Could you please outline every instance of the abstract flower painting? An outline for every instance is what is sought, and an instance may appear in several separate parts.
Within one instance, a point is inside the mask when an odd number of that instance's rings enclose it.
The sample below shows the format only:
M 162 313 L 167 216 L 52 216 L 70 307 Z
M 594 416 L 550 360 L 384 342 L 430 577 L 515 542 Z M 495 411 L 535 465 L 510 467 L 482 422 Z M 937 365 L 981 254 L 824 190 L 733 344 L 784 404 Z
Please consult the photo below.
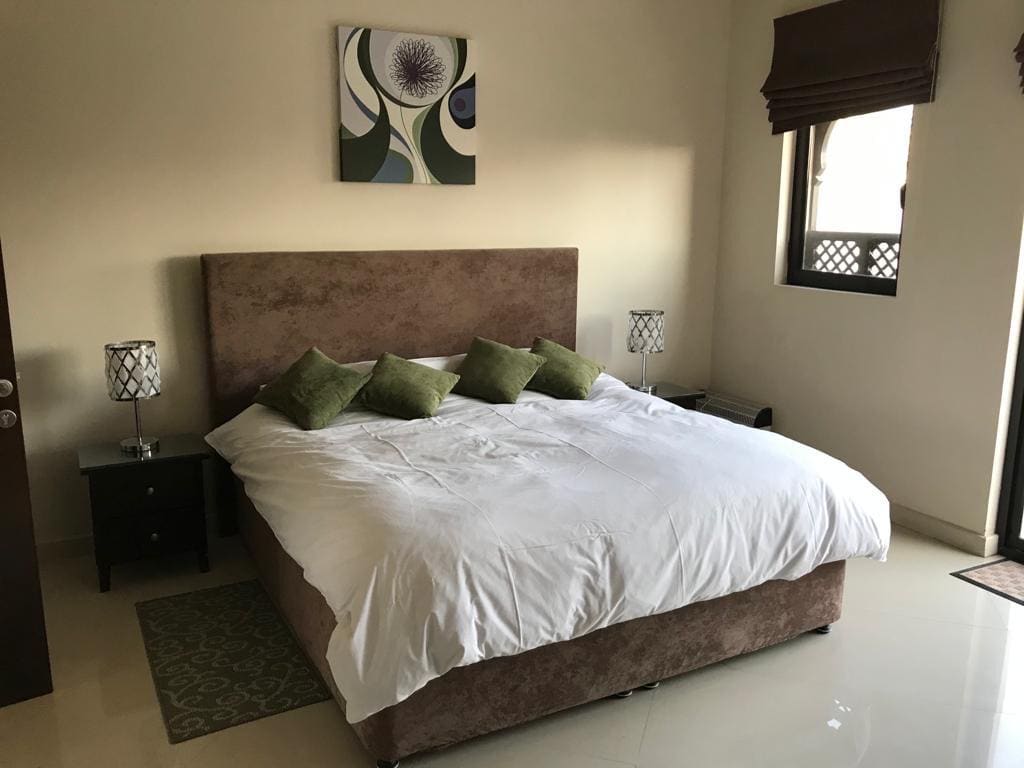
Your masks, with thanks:
M 342 26 L 338 28 L 340 107 L 340 144 L 341 180 L 392 183 L 475 184 L 475 65 L 472 42 L 462 38 L 386 31 L 359 27 Z

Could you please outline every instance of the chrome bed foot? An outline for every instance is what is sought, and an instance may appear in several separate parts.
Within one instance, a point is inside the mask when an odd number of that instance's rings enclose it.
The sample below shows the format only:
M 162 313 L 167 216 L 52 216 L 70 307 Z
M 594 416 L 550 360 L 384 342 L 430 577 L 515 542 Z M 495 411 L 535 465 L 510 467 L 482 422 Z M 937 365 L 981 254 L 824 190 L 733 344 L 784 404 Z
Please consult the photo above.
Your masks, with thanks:
M 387 760 L 377 760 L 376 763 L 377 768 L 398 768 L 399 764 L 398 760 L 393 761 Z
M 624 699 L 630 697 L 636 689 L 629 689 L 613 694 L 607 697 L 613 699 Z M 659 686 L 661 681 L 652 682 L 640 685 L 637 689 L 650 690 L 654 690 Z
M 823 635 L 828 634 L 832 631 L 832 624 L 827 624 L 812 630 L 815 633 Z

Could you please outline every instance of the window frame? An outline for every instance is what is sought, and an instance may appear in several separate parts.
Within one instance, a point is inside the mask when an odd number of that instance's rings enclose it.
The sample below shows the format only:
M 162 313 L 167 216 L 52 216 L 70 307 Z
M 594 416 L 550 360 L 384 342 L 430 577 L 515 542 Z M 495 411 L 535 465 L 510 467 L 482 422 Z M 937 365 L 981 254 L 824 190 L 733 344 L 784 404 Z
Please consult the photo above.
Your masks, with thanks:
M 1011 394 L 1010 416 L 1002 474 L 1001 490 L 998 506 L 996 532 L 999 537 L 998 553 L 1009 559 L 1024 563 L 1024 539 L 1022 535 L 1024 523 L 1024 332 L 1022 332 L 1016 363 L 1015 376 Z
M 809 211 L 810 177 L 811 127 L 803 127 L 794 132 L 793 170 L 791 184 L 786 279 L 788 285 L 875 295 L 896 296 L 899 270 L 894 278 L 883 278 L 864 275 L 848 275 L 811 270 L 804 267 L 804 256 Z M 900 240 L 902 246 L 902 218 Z

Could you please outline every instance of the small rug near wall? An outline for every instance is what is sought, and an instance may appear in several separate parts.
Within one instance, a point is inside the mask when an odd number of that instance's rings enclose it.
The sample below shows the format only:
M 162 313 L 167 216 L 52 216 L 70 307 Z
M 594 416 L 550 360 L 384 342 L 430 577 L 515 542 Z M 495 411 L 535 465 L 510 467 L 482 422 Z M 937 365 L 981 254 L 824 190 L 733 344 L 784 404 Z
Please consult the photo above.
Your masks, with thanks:
M 1005 559 L 951 573 L 951 575 L 1018 603 L 1024 605 L 1024 564 Z
M 136 608 L 155 687 L 170 742 L 175 743 L 328 699 L 330 695 L 317 671 L 311 666 L 258 580 L 221 586 L 137 603 Z

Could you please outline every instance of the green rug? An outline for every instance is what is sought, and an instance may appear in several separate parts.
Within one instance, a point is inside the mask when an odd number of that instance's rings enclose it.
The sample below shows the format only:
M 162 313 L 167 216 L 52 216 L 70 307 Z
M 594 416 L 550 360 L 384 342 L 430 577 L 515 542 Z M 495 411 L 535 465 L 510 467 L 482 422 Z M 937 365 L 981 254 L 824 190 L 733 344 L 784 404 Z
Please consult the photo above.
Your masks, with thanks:
M 312 667 L 259 582 L 254 580 L 216 587 L 137 603 L 136 608 L 156 691 L 170 742 L 175 743 L 328 699 L 330 695 L 318 672 Z

